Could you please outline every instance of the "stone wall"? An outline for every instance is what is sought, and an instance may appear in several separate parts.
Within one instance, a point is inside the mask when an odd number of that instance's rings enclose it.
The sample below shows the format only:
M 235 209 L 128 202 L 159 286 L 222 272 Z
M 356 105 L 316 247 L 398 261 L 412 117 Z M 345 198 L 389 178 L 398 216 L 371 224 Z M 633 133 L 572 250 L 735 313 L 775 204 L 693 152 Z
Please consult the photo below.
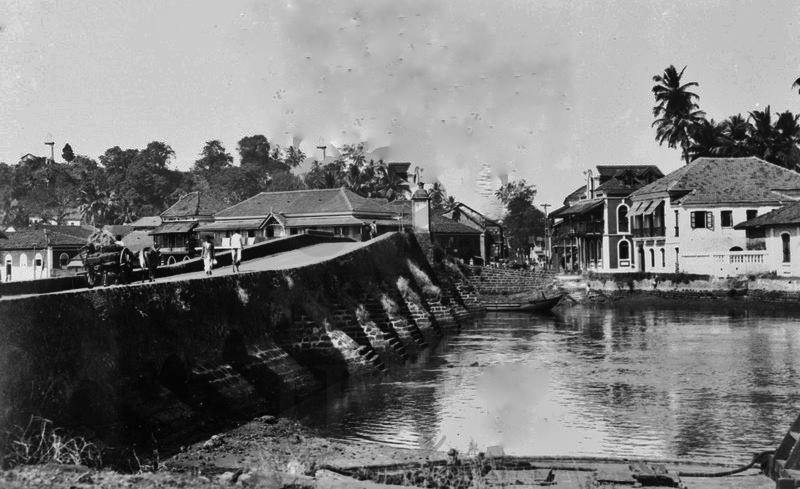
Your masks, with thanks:
M 440 282 L 411 234 L 386 234 L 345 255 L 302 268 L 110 287 L 0 300 L 0 431 L 25 422 L 33 414 L 50 418 L 59 426 L 88 428 L 110 442 L 148 447 L 178 442 L 200 429 L 289 406 L 299 398 L 350 375 L 378 375 L 405 360 L 405 351 L 427 347 L 447 328 L 456 326 L 467 310 L 457 288 L 447 281 Z
M 507 295 L 521 293 L 546 288 L 552 285 L 554 281 L 554 273 L 546 271 L 535 271 L 519 269 L 500 268 L 488 266 L 484 267 L 469 267 L 469 281 L 479 295 Z

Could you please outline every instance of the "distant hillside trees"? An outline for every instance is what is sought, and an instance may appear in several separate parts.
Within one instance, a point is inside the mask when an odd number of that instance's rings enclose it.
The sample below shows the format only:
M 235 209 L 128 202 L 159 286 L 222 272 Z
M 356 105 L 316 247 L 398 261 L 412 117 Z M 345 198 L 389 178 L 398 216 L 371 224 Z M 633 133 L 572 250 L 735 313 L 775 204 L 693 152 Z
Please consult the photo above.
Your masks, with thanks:
M 78 212 L 84 222 L 97 226 L 130 222 L 142 216 L 158 215 L 185 193 L 197 190 L 210 192 L 230 206 L 260 192 L 345 186 L 366 197 L 384 197 L 391 200 L 408 196 L 408 184 L 396 175 L 392 175 L 383 161 L 367 159 L 364 143 L 341 147 L 340 157 L 329 163 L 313 162 L 305 176 L 294 173 L 308 159 L 300 149 L 292 146 L 284 148 L 269 141 L 264 135 L 245 136 L 237 143 L 240 165 L 234 165 L 234 158 L 219 140 L 206 141 L 189 171 L 180 171 L 171 167 L 176 154 L 168 144 L 158 141 L 149 142 L 144 148 L 124 148 L 114 146 L 106 150 L 97 160 L 75 153 L 68 143 L 62 150 L 63 162 L 56 162 L 44 157 L 27 155 L 15 165 L 0 163 L 0 225 L 26 226 L 32 216 L 61 223 L 67 214 Z

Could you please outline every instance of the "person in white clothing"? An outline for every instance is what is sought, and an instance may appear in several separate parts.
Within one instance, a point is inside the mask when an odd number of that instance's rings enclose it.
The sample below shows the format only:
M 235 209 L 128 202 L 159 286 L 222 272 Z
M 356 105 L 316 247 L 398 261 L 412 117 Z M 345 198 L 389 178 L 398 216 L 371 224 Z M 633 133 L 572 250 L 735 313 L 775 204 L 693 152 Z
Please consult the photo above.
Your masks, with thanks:
M 230 242 L 232 258 L 232 263 L 233 271 L 238 273 L 241 260 L 242 256 L 243 240 L 242 236 L 238 230 L 230 237 Z

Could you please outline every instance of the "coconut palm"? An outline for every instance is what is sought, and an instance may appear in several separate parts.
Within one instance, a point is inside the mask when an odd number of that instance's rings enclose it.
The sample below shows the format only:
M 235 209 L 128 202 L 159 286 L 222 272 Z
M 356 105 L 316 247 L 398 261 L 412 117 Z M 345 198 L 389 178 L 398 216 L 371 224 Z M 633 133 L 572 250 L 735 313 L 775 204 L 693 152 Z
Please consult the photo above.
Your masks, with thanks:
M 770 106 L 768 105 L 762 111 L 754 110 L 749 113 L 749 120 L 752 121 L 749 136 L 749 146 L 752 155 L 757 156 L 767 161 L 774 161 L 774 154 L 773 150 L 775 138 L 775 132 L 772 121 Z
M 722 142 L 722 128 L 712 120 L 706 120 L 704 119 L 692 127 L 690 132 L 691 140 L 688 150 L 691 160 L 700 157 L 710 157 L 715 156 L 720 153 Z
M 737 114 L 721 122 L 719 125 L 721 131 L 720 144 L 717 155 L 728 157 L 738 157 L 751 156 L 754 154 L 749 141 L 749 136 L 753 128 L 749 122 L 741 114 Z
M 774 126 L 774 130 L 773 151 L 776 164 L 792 170 L 798 170 L 800 163 L 797 158 L 798 156 L 797 144 L 800 139 L 800 125 L 798 125 L 798 119 L 800 116 L 792 114 L 789 110 L 779 114 Z
M 656 129 L 656 139 L 660 145 L 666 142 L 668 146 L 673 148 L 681 146 L 683 157 L 687 164 L 691 161 L 689 149 L 691 142 L 691 134 L 693 126 L 704 119 L 705 114 L 694 101 L 700 97 L 688 89 L 699 84 L 695 82 L 682 83 L 682 79 L 686 66 L 679 73 L 674 66 L 670 65 L 662 74 L 653 77 L 653 81 L 658 83 L 651 88 L 657 105 L 653 107 L 653 114 L 656 119 L 652 124 Z

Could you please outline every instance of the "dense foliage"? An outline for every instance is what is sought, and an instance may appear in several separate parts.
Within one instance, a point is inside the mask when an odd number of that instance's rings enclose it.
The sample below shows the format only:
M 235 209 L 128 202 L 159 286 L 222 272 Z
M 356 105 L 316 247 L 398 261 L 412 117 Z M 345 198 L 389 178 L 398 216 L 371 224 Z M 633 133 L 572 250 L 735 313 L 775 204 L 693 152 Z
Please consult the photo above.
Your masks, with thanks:
M 502 186 L 495 192 L 495 196 L 501 201 L 505 208 L 505 213 L 502 221 L 508 245 L 513 254 L 527 256 L 532 245 L 532 238 L 545 236 L 545 216 L 543 212 L 534 206 L 533 201 L 537 192 L 534 186 L 527 184 L 526 180 L 522 179 L 517 181 L 509 182 Z
M 683 157 L 687 164 L 697 157 L 734 157 L 755 156 L 788 169 L 800 171 L 800 131 L 799 116 L 787 111 L 773 115 L 769 105 L 761 110 L 752 110 L 746 118 L 740 114 L 733 115 L 719 122 L 707 118 L 696 102 L 700 97 L 688 89 L 699 85 L 695 82 L 683 83 L 682 78 L 686 67 L 679 72 L 671 65 L 652 79 L 657 83 L 652 89 L 657 105 L 652 109 L 656 120 L 652 123 L 656 128 L 656 139 L 661 144 L 666 142 L 669 147 L 681 147 Z M 800 78 L 794 83 L 793 88 L 800 88 Z
M 294 173 L 307 157 L 300 149 L 293 147 L 284 148 L 271 143 L 263 134 L 243 137 L 238 143 L 240 165 L 234 165 L 234 159 L 219 140 L 206 141 L 190 171 L 181 171 L 170 168 L 175 153 L 167 143 L 155 141 L 140 149 L 125 149 L 115 146 L 106 150 L 97 160 L 75 153 L 68 143 L 62 150 L 63 163 L 27 154 L 15 165 L 0 163 L 0 225 L 26 226 L 32 216 L 62 224 L 66 217 L 78 214 L 83 221 L 96 226 L 129 222 L 143 216 L 159 214 L 187 192 L 198 190 L 209 192 L 230 206 L 262 191 L 347 187 L 364 196 L 392 199 L 409 197 L 409 186 L 403 179 L 389 171 L 385 162 L 367 159 L 364 144 L 344 146 L 336 159 L 322 163 L 314 161 L 306 174 L 300 175 Z

